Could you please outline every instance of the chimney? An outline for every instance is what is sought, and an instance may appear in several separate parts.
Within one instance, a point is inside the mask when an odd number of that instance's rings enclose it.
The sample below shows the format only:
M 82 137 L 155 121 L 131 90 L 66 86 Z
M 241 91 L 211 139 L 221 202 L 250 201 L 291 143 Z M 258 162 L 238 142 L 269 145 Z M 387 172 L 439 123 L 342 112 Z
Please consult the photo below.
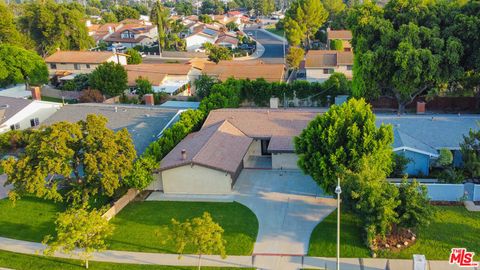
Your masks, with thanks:
M 32 87 L 31 90 L 31 95 L 33 100 L 39 100 L 37 101 L 41 100 L 41 92 L 40 87 Z
M 181 152 L 181 158 L 183 161 L 187 159 L 187 153 L 185 149 L 182 149 Z
M 148 94 L 144 95 L 144 97 L 145 105 L 149 106 L 153 106 L 155 105 L 154 102 L 154 98 L 153 94 Z
M 416 109 L 417 107 L 416 111 L 417 109 L 417 114 L 425 114 L 426 108 L 425 110 L 426 104 L 427 103 L 420 101 L 418 103 L 417 101 L 417 105 Z

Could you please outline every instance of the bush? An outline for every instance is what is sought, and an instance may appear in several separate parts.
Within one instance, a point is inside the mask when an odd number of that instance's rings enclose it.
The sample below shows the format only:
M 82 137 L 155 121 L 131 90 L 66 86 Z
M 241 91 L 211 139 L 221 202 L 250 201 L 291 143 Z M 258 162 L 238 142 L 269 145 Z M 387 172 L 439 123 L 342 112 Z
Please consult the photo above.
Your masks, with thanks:
M 400 204 L 396 209 L 399 219 L 398 226 L 406 228 L 417 228 L 421 226 L 429 225 L 433 217 L 433 209 L 430 203 L 427 189 L 424 185 L 420 185 L 416 180 L 409 182 L 404 178 L 398 189 L 399 193 Z
M 104 98 L 101 92 L 97 90 L 93 89 L 86 89 L 88 90 L 83 90 L 79 98 L 79 102 L 82 103 L 102 103 L 104 100 Z
M 153 171 L 156 167 L 158 165 L 154 157 L 150 155 L 143 155 L 134 162 L 132 171 L 124 180 L 124 184 L 129 188 L 135 188 L 139 190 L 145 189 L 153 180 L 153 174 L 152 176 Z
M 127 58 L 127 63 L 130 64 L 138 64 L 142 63 L 142 57 L 138 51 L 132 48 L 128 48 L 130 49 L 127 49 L 126 54 L 130 56 L 128 57 Z
M 402 177 L 407 174 L 405 172 L 405 171 L 408 164 L 411 160 L 403 155 L 401 154 L 393 153 L 393 159 L 392 157 L 393 163 L 393 164 L 391 176 L 394 177 Z
M 449 149 L 443 148 L 439 150 L 439 156 L 436 162 L 436 165 L 440 167 L 446 167 L 451 165 L 453 161 L 453 156 L 452 152 Z
M 344 49 L 343 41 L 341 40 L 331 40 L 330 43 L 330 49 L 333 50 L 339 51 L 343 51 Z
M 445 169 L 438 175 L 438 179 L 440 182 L 447 183 L 456 184 L 460 184 L 464 182 L 465 178 L 463 170 L 450 167 L 449 167 Z

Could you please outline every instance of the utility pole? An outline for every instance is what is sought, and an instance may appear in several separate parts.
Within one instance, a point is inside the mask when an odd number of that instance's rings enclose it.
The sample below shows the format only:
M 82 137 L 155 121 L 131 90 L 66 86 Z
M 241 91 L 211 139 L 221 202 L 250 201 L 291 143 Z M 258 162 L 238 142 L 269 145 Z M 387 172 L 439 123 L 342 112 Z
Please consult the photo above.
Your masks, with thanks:
M 337 249 L 336 268 L 338 270 L 340 270 L 340 195 L 342 191 L 341 189 L 340 182 L 340 177 L 338 177 L 337 180 L 337 185 L 335 189 L 335 193 L 337 194 Z

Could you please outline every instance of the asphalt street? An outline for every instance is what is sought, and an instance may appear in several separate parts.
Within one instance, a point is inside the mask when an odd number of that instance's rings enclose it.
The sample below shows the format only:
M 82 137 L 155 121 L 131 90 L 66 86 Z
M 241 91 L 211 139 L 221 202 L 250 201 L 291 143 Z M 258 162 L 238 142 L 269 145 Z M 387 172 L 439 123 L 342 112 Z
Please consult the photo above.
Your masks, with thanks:
M 265 48 L 265 52 L 260 59 L 267 63 L 283 63 L 284 61 L 284 44 L 282 40 L 276 38 L 270 34 L 264 32 L 267 30 L 258 29 L 254 29 L 248 28 L 243 30 L 247 33 L 252 33 L 252 37 L 262 44 Z M 289 48 L 287 47 L 285 49 Z

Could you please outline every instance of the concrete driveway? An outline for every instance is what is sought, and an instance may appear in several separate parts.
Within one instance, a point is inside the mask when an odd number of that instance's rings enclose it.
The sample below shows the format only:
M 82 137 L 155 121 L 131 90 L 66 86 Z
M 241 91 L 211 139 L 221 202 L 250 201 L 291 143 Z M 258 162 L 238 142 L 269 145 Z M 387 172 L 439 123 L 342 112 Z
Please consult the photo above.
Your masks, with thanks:
M 7 179 L 7 175 L 5 174 L 1 174 L 0 177 L 0 199 L 6 198 L 8 195 L 8 193 L 10 190 L 11 189 L 10 186 L 6 186 L 6 188 L 4 185 Z
M 244 169 L 240 175 L 234 188 L 235 200 L 250 208 L 257 216 L 259 223 L 259 229 L 257 238 L 254 248 L 254 254 L 268 254 L 303 255 L 307 254 L 310 236 L 315 226 L 337 208 L 335 199 L 325 197 L 322 191 L 310 177 L 304 175 L 300 172 L 294 171 L 261 170 L 255 169 Z

